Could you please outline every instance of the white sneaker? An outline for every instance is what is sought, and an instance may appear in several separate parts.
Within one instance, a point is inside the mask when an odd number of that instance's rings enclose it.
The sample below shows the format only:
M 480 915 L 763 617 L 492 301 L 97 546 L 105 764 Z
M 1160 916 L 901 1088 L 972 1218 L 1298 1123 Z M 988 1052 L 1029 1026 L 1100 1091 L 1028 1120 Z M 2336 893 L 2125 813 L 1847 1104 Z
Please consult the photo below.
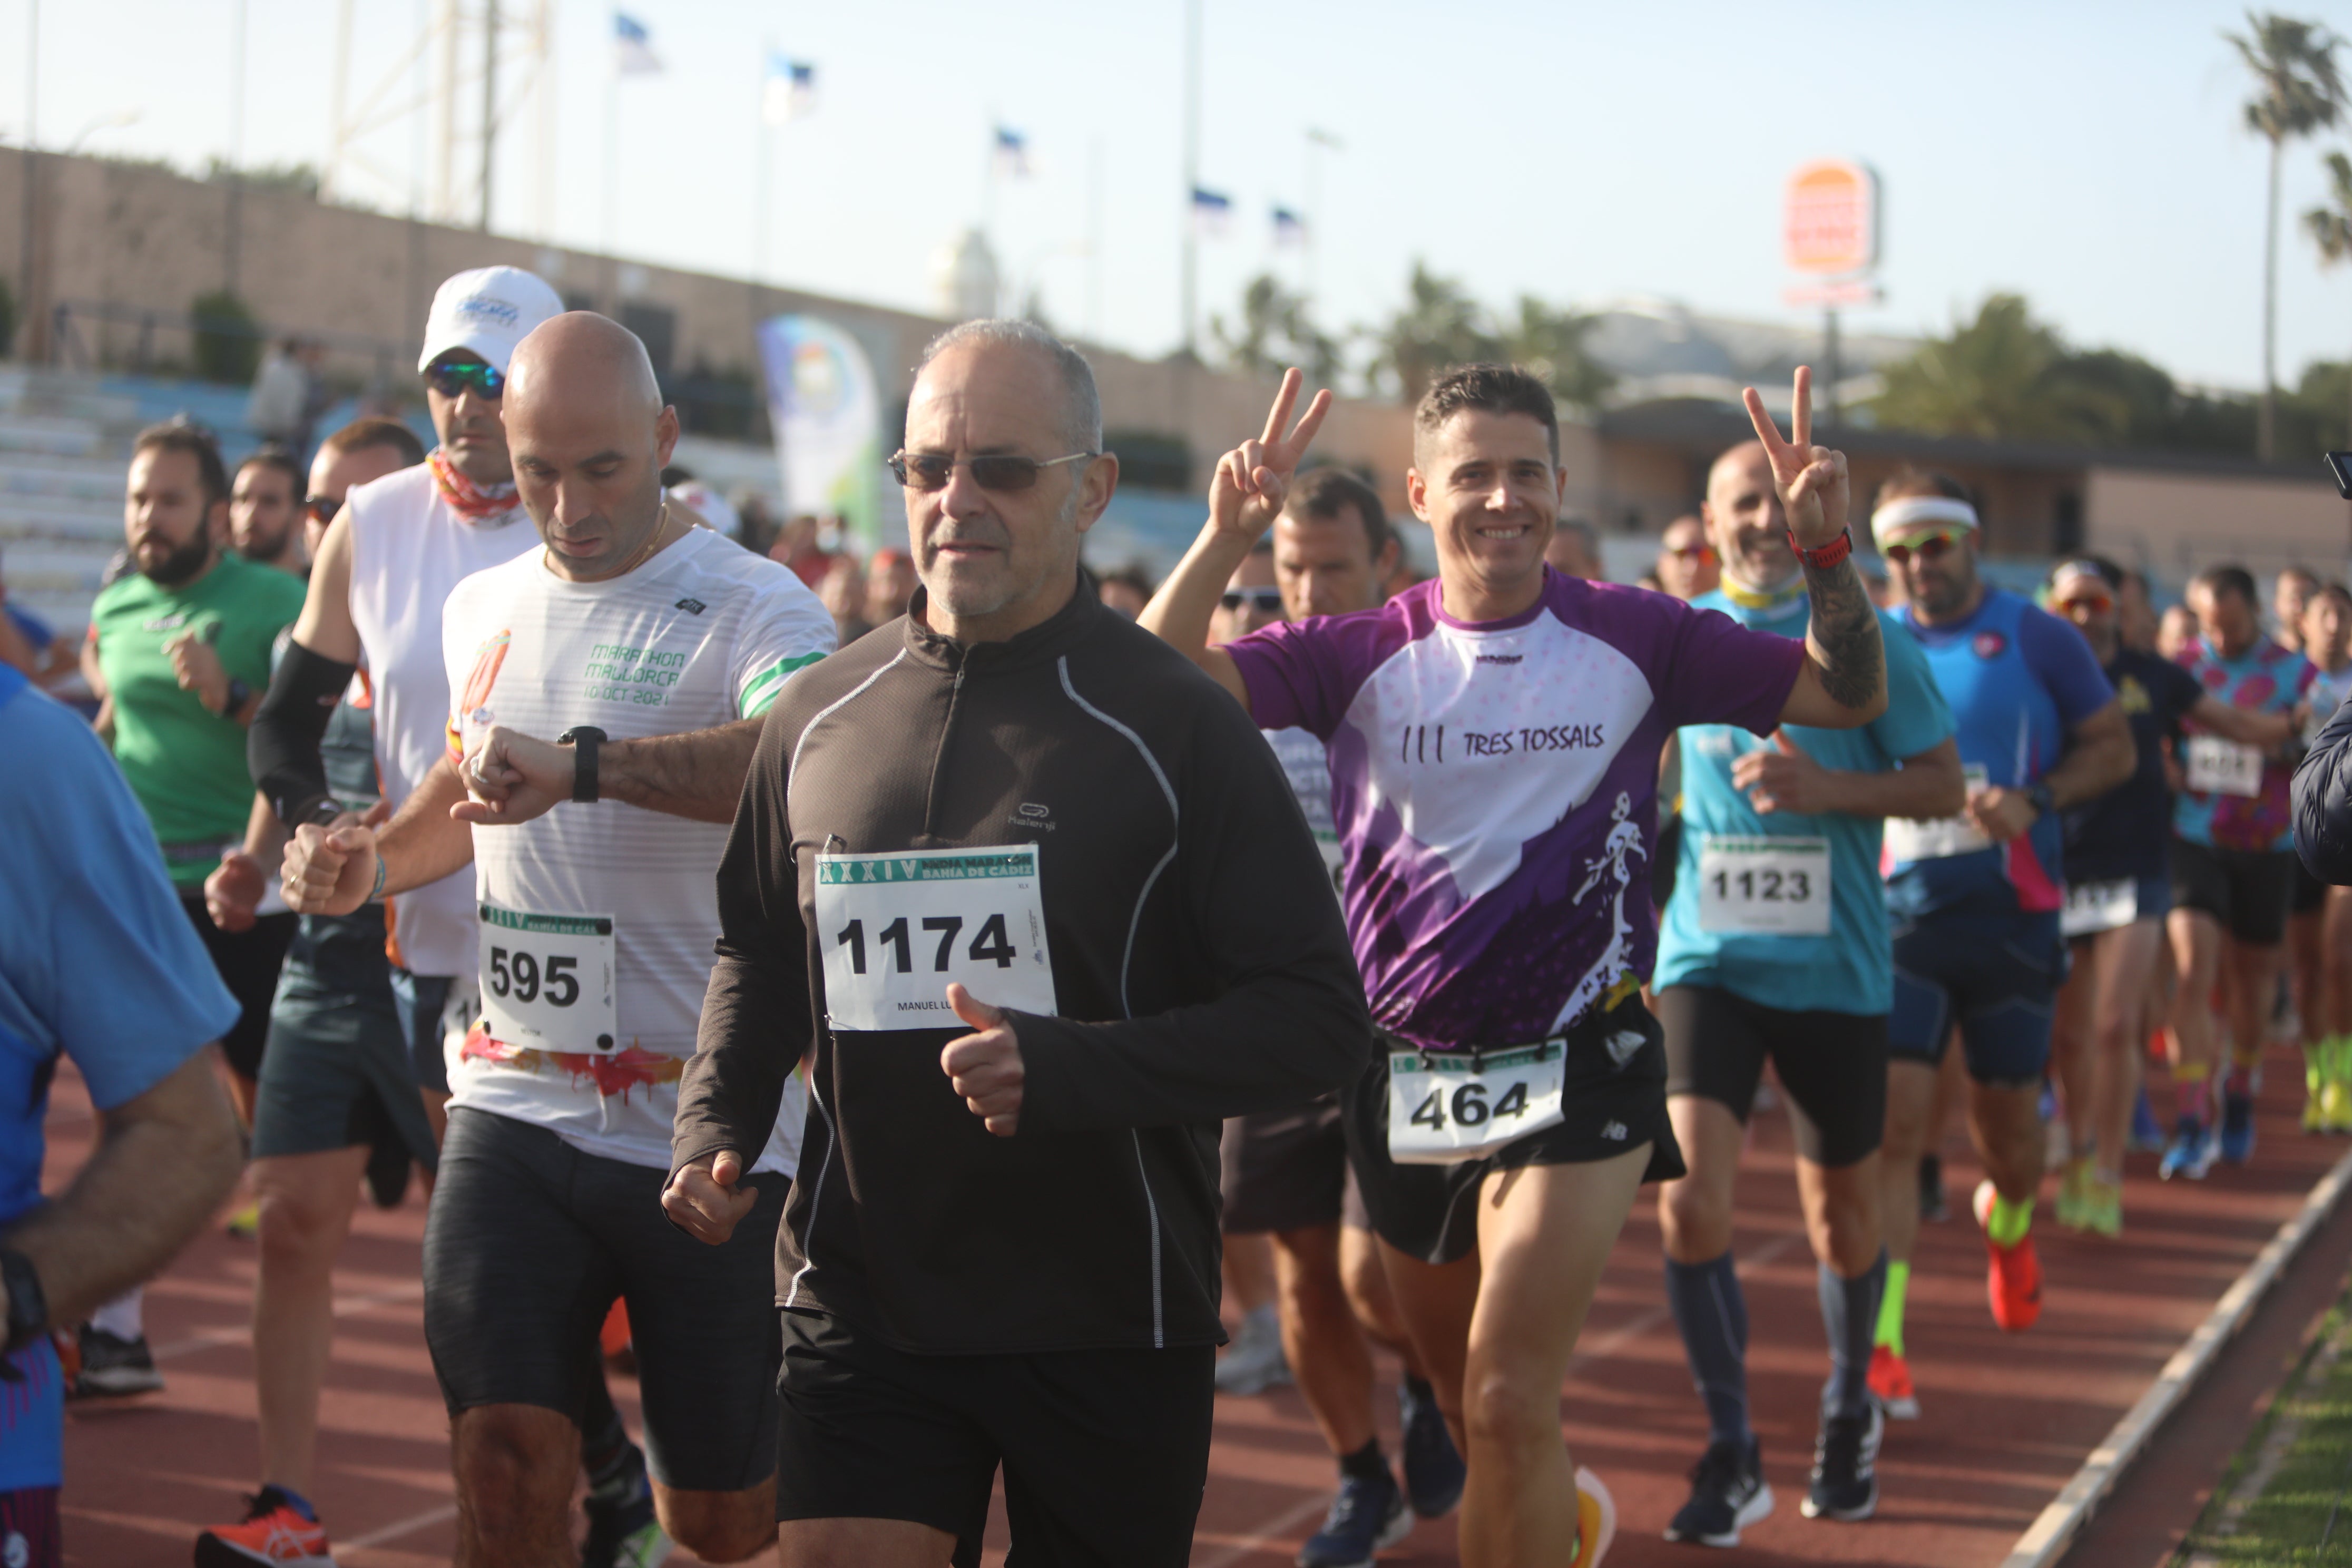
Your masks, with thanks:
M 1217 1392 L 1236 1395 L 1254 1395 L 1270 1387 L 1289 1384 L 1293 1380 L 1282 1346 L 1278 1317 L 1270 1305 L 1250 1312 L 1215 1367 L 1214 1381 Z

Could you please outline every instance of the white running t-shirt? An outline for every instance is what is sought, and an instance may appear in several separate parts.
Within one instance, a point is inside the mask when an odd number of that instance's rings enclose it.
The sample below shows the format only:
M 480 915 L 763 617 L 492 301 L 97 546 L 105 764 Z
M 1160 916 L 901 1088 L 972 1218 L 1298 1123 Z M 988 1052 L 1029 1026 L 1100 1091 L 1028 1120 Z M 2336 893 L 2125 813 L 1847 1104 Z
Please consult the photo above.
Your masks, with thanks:
M 450 1052 L 451 1102 L 543 1126 L 591 1154 L 667 1170 L 678 1080 L 692 1053 L 719 929 L 715 874 L 731 828 L 609 801 L 562 805 L 520 826 L 477 826 L 473 874 L 481 936 L 466 969 L 479 972 L 484 1016 Z M 448 597 L 442 623 L 447 679 L 455 694 L 444 743 L 457 756 L 494 722 L 547 740 L 585 724 L 616 741 L 698 731 L 764 713 L 789 678 L 834 648 L 832 617 L 793 572 L 711 531 L 693 529 L 625 577 L 581 584 L 554 575 L 539 550 L 465 579 Z M 806 1101 L 799 1074 L 790 1079 L 775 1129 L 754 1171 L 793 1172 Z
M 480 522 L 467 519 L 445 503 L 429 466 L 419 464 L 352 489 L 346 499 L 352 554 L 348 601 L 374 689 L 374 746 L 383 800 L 397 808 L 442 757 L 450 699 L 443 656 L 442 616 L 445 600 L 463 578 L 534 550 L 541 541 L 521 505 Z M 462 871 L 391 900 L 394 960 L 414 973 L 440 976 L 471 973 L 475 939 L 471 878 Z

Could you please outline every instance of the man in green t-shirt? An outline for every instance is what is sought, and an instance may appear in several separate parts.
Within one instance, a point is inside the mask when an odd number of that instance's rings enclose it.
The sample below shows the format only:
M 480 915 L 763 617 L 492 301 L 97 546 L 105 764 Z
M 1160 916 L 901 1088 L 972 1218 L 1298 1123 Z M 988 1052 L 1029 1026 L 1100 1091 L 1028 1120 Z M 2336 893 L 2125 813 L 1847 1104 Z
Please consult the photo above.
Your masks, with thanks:
M 184 908 L 244 1013 L 223 1040 L 241 1114 L 249 1121 L 271 995 L 297 918 L 290 913 L 266 915 L 247 931 L 231 934 L 215 927 L 205 909 L 202 885 L 226 848 L 241 843 L 254 793 L 246 758 L 246 729 L 269 679 L 272 642 L 300 612 L 305 589 L 299 578 L 247 561 L 226 547 L 231 486 L 212 437 L 195 426 L 177 422 L 149 427 L 136 438 L 128 477 L 124 530 L 131 570 L 100 593 L 93 607 L 84 665 L 103 704 L 98 723 L 148 818 Z

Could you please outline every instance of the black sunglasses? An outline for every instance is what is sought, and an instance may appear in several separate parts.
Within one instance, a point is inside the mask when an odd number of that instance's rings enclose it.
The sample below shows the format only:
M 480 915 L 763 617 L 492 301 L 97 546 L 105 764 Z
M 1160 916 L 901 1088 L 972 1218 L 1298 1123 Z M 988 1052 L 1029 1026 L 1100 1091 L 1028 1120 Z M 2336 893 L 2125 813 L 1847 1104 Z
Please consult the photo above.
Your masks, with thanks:
M 950 455 L 935 453 L 911 454 L 902 450 L 887 458 L 887 467 L 900 485 L 925 493 L 943 489 L 950 481 L 959 459 L 967 467 L 975 483 L 984 489 L 1002 492 L 1023 491 L 1034 487 L 1043 469 L 1099 456 L 1088 450 L 1044 460 L 1011 454 L 975 455 L 960 459 Z
M 506 379 L 505 373 L 494 366 L 483 362 L 436 362 L 427 367 L 424 376 L 430 386 L 446 397 L 457 398 L 470 389 L 480 398 L 495 401 L 501 398 Z
M 313 494 L 306 499 L 304 506 L 309 517 L 323 525 L 331 523 L 342 504 L 341 500 Z
M 1279 587 L 1257 587 L 1239 590 L 1229 590 L 1221 596 L 1222 607 L 1230 613 L 1245 605 L 1256 611 L 1280 610 L 1283 603 Z

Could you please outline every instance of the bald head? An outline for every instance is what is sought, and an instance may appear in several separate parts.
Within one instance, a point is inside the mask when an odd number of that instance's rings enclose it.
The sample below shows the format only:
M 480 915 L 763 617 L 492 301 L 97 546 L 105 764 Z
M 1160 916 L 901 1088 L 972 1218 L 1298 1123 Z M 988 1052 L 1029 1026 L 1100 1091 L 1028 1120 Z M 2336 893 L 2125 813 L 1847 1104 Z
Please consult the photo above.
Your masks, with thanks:
M 1701 517 L 1723 573 L 1748 588 L 1760 590 L 1778 587 L 1798 570 L 1798 563 L 1788 544 L 1786 517 L 1775 487 L 1769 458 L 1760 443 L 1749 439 L 1722 452 L 1710 468 Z
M 552 317 L 527 335 L 513 353 L 502 409 L 518 491 L 547 545 L 550 569 L 576 580 L 596 580 L 625 574 L 683 528 L 665 522 L 659 474 L 669 460 L 678 433 L 675 410 L 667 407 L 643 343 L 628 331 L 602 315 L 578 310 Z
M 585 310 L 566 312 L 549 319 L 521 339 L 511 358 L 504 409 L 510 428 L 520 409 L 538 409 L 541 405 L 600 405 L 637 416 L 649 424 L 664 407 L 660 388 L 643 342 L 632 332 L 604 315 Z
M 1720 486 L 1748 484 L 1755 475 L 1761 475 L 1768 489 L 1770 482 L 1770 469 L 1769 457 L 1760 442 L 1749 440 L 1739 443 L 1722 453 L 1710 467 L 1706 487 L 1707 497 L 1713 498 Z

